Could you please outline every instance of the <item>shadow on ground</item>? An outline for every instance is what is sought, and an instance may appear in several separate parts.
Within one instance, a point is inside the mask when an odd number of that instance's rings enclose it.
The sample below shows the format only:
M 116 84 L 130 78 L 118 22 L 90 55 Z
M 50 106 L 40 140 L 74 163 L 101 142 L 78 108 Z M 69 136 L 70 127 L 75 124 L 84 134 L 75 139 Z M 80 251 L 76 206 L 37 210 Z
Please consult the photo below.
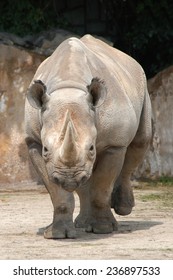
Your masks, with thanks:
M 121 221 L 117 224 L 119 225 L 118 231 L 108 234 L 99 234 L 89 233 L 85 232 L 85 229 L 77 228 L 77 235 L 76 239 L 73 239 L 73 242 L 84 241 L 88 240 L 93 241 L 110 237 L 113 235 L 122 234 L 128 234 L 129 232 L 133 232 L 143 230 L 147 230 L 151 228 L 152 227 L 163 224 L 162 222 L 154 221 Z M 44 231 L 46 228 L 47 227 L 43 228 L 39 228 L 37 232 L 37 235 L 39 235 L 43 236 Z M 62 239 L 63 241 L 67 242 L 72 241 L 72 239 Z M 57 239 L 57 241 L 60 241 L 61 239 Z
M 137 231 L 142 230 L 147 230 L 151 228 L 152 227 L 163 224 L 162 222 L 154 221 L 121 221 L 120 223 L 119 221 L 119 226 L 118 233 L 122 233 L 126 234 L 125 233 Z

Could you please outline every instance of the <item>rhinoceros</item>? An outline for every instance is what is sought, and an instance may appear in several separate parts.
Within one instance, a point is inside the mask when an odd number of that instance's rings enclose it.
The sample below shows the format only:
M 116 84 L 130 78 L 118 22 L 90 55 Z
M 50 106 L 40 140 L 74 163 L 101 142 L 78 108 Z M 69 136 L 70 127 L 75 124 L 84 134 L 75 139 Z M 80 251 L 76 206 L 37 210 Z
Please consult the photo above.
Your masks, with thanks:
M 46 227 L 44 233 L 44 238 L 76 238 L 76 228 L 81 227 L 85 228 L 87 232 L 100 233 L 110 233 L 117 230 L 117 222 L 112 212 L 112 207 L 118 215 L 126 215 L 130 214 L 134 205 L 134 196 L 130 181 L 131 175 L 143 159 L 151 138 L 151 106 L 144 72 L 141 66 L 131 57 L 117 49 L 90 35 L 86 35 L 79 39 L 72 37 L 62 42 L 50 57 L 49 57 L 39 66 L 29 87 L 26 95 L 25 112 L 26 140 L 31 160 L 36 170 L 43 181 L 50 195 L 54 211 L 52 224 Z M 73 223 L 73 213 L 75 205 L 74 196 L 74 191 L 78 193 L 80 204 L 80 212 Z

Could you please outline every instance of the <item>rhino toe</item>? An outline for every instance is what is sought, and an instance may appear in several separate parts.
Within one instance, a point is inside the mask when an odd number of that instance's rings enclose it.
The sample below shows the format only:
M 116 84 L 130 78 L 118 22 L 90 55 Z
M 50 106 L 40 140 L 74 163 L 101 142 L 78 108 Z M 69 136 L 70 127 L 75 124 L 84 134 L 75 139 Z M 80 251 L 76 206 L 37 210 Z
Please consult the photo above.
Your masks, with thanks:
M 89 224 L 88 219 L 89 221 L 88 216 L 83 215 L 79 214 L 76 218 L 74 224 L 75 222 L 75 227 L 78 228 L 86 228 Z
M 44 232 L 44 237 L 47 239 L 59 239 L 72 238 L 70 239 L 76 238 L 76 231 L 74 227 L 75 226 L 72 226 L 68 227 L 68 228 L 61 225 L 58 226 L 57 224 L 50 224 L 52 225 L 48 226 Z
M 92 232 L 96 234 L 106 234 L 114 232 L 112 231 L 117 231 L 118 229 L 117 223 L 94 223 L 90 225 L 86 228 L 86 232 Z

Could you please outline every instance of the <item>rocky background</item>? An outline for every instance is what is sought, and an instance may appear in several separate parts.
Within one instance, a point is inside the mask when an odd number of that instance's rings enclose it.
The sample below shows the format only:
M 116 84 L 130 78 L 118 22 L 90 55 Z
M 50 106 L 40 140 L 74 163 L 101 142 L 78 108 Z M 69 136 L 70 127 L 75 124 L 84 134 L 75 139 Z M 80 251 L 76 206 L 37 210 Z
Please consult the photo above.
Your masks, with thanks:
M 33 76 L 37 68 L 42 61 L 53 52 L 56 47 L 65 39 L 75 34 L 61 29 L 47 31 L 33 36 L 29 36 L 22 38 L 12 34 L 6 33 L 0 33 L 0 184 L 26 182 L 33 180 L 38 181 L 36 173 L 35 173 L 29 160 L 27 151 L 24 140 L 24 102 L 26 91 Z M 173 176 L 173 94 L 173 65 L 159 73 L 148 81 L 148 87 L 152 103 L 153 111 L 153 138 L 151 142 L 151 146 L 142 165 L 138 169 L 135 174 L 135 177 L 145 177 L 154 178 L 160 176 Z

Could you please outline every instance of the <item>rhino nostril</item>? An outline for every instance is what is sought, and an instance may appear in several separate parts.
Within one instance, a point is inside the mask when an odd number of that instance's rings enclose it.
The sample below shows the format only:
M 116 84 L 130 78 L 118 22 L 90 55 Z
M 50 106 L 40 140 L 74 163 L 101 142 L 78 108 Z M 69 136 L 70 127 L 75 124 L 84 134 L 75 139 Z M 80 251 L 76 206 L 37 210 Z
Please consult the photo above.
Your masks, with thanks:
M 46 146 L 43 147 L 43 152 L 46 153 L 48 152 L 48 150 Z
M 59 184 L 60 184 L 59 178 L 57 176 L 53 175 L 53 179 L 54 183 Z
M 88 178 L 85 174 L 83 177 L 82 175 L 81 182 L 82 184 L 86 183 L 86 182 Z
M 47 158 L 49 153 L 47 148 L 48 147 L 44 146 L 43 147 L 42 153 L 44 158 L 46 159 Z
M 89 151 L 92 152 L 94 150 L 94 146 L 92 145 L 91 144 Z
M 65 179 L 61 177 L 57 177 L 57 175 L 52 175 L 53 181 L 55 184 L 60 185 L 63 187 L 64 187 L 65 183 Z

